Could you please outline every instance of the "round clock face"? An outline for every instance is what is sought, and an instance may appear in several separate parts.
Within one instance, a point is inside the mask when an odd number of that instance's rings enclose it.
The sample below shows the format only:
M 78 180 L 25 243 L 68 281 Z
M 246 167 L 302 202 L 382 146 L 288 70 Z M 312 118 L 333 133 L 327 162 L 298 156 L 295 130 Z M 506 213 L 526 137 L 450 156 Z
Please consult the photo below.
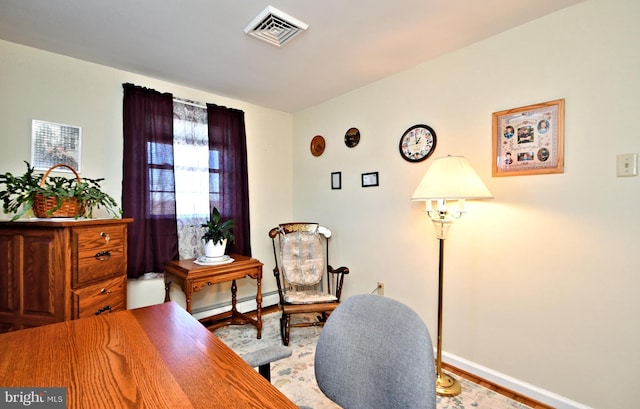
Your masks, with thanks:
M 415 125 L 406 130 L 400 139 L 399 148 L 401 156 L 406 160 L 412 162 L 419 162 L 428 158 L 435 150 L 437 140 L 435 131 L 430 127 L 426 125 Z

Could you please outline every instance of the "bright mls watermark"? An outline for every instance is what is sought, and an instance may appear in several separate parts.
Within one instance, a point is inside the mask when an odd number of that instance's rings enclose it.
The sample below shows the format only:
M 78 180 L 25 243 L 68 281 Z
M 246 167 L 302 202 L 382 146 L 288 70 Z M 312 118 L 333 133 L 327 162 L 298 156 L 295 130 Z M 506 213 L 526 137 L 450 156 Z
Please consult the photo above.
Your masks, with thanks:
M 8 388 L 0 387 L 0 407 L 4 409 L 24 408 L 26 407 L 44 409 L 66 409 L 67 388 L 34 388 L 30 387 L 18 388 Z

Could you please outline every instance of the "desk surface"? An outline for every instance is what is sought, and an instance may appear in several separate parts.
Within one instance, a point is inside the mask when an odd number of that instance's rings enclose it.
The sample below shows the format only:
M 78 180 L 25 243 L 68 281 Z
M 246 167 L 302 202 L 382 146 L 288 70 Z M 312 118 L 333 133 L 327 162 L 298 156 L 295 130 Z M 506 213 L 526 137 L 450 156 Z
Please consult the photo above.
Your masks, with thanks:
M 236 408 L 295 408 L 297 407 L 221 341 L 178 305 L 172 302 L 153 306 L 0 334 L 0 387 L 67 387 L 67 408 L 208 408 L 213 407 Z

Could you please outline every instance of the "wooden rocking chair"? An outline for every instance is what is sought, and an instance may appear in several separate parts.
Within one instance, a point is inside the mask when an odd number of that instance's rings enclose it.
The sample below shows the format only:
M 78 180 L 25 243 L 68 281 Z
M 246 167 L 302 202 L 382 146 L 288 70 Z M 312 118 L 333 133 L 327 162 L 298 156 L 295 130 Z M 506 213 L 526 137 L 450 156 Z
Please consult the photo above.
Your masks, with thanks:
M 289 345 L 290 327 L 323 326 L 329 314 L 339 305 L 344 278 L 349 272 L 348 267 L 341 267 L 334 269 L 328 264 L 328 241 L 331 236 L 331 230 L 316 223 L 286 223 L 270 230 L 269 235 L 272 239 L 275 261 L 274 274 L 277 283 L 282 314 L 280 321 L 281 337 L 284 345 Z M 294 314 L 308 314 L 319 313 L 316 320 L 309 322 L 292 322 L 290 317 Z

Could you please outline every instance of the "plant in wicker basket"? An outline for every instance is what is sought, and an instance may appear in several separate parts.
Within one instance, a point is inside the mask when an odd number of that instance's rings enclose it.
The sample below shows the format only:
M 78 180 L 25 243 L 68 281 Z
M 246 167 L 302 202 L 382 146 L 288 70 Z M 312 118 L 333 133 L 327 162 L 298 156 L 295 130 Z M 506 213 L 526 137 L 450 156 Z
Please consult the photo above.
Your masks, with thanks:
M 15 213 L 10 221 L 15 221 L 30 210 L 39 218 L 63 217 L 84 217 L 89 218 L 93 217 L 93 209 L 102 207 L 113 217 L 121 217 L 121 212 L 116 201 L 109 195 L 101 191 L 100 183 L 103 179 L 80 178 L 76 171 L 70 166 L 62 164 L 53 165 L 45 174 L 34 174 L 34 169 L 26 160 L 27 172 L 20 176 L 15 176 L 10 173 L 0 174 L 0 186 L 4 186 L 0 192 L 0 198 L 5 213 Z M 57 167 L 66 167 L 74 173 L 75 178 L 70 179 L 58 176 L 49 177 L 49 173 Z

